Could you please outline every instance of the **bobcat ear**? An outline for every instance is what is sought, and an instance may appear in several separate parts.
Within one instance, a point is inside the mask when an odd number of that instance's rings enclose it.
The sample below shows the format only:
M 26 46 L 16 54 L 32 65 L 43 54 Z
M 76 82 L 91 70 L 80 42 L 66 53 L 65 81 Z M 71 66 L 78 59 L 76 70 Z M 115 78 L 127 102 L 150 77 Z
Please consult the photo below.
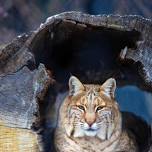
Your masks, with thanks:
M 113 99 L 115 96 L 116 82 L 117 81 L 113 78 L 109 78 L 111 79 L 106 80 L 101 87 L 101 91 L 107 96 Z
M 80 81 L 79 79 L 74 76 L 71 76 L 69 80 L 69 95 L 71 96 L 75 95 L 84 90 L 84 86 L 83 85 Z

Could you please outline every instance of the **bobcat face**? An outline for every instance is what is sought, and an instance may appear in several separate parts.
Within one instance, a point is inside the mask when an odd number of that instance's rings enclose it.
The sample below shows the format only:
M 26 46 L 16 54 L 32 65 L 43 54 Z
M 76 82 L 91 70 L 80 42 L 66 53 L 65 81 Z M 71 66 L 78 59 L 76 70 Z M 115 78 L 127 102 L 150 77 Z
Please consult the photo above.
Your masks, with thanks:
M 109 139 L 114 131 L 116 127 L 117 123 L 120 123 L 120 114 L 117 103 L 115 102 L 114 97 L 114 92 L 116 87 L 116 83 L 114 79 L 109 79 L 102 85 L 83 85 L 76 77 L 72 76 L 69 81 L 69 96 L 65 102 L 67 102 L 66 109 L 67 107 L 66 113 L 67 111 L 66 118 L 65 117 L 66 121 L 65 129 L 69 137 L 70 136 L 79 137 L 88 136 L 93 137 L 91 136 L 96 136 L 101 139 L 104 140 Z

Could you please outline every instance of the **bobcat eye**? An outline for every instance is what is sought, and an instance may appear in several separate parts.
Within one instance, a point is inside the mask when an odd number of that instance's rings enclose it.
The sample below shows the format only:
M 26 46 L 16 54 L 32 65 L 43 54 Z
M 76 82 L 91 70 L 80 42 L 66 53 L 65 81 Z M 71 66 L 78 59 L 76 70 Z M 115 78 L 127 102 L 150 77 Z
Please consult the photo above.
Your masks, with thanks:
M 96 112 L 104 108 L 104 106 L 99 106 L 96 108 Z
M 85 111 L 85 110 L 84 106 L 80 105 L 77 106 L 77 107 L 82 110 Z

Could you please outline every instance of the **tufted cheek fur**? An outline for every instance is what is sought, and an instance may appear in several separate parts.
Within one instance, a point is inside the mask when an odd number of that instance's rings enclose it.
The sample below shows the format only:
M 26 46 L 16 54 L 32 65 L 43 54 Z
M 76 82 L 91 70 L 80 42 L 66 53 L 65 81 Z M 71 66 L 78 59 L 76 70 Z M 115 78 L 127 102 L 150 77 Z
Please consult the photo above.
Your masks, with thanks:
M 115 128 L 116 120 L 115 115 L 117 114 L 114 114 L 115 110 L 113 109 L 106 109 L 108 110 L 104 110 L 99 113 L 97 117 L 96 115 L 96 123 L 99 129 L 96 136 L 100 138 L 101 140 L 105 140 L 110 139 L 111 136 Z M 68 136 L 78 137 L 82 137 L 85 136 L 84 131 L 82 128 L 85 122 L 84 117 L 85 114 L 84 114 L 80 111 L 76 109 L 69 109 L 71 110 L 67 111 L 67 122 L 65 128 Z
M 99 130 L 97 134 L 97 135 L 101 140 L 105 140 L 110 139 L 111 136 L 115 128 L 115 124 L 117 122 L 115 122 L 116 120 L 114 112 L 112 109 L 108 109 L 110 110 L 104 110 L 100 112 L 98 121 L 98 125 L 100 129 Z
M 72 136 L 71 135 L 74 137 L 83 137 L 84 135 L 84 133 L 81 127 L 83 124 L 83 116 L 82 112 L 78 110 L 73 108 L 69 108 L 67 111 L 67 117 L 65 119 L 67 123 L 65 123 L 65 129 L 68 136 Z

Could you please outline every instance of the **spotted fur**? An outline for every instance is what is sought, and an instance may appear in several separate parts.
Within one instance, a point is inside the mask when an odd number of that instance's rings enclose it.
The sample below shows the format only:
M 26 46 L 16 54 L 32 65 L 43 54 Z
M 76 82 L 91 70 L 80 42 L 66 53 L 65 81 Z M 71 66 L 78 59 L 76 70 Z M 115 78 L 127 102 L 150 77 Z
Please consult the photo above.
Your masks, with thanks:
M 121 114 L 117 102 L 115 101 L 114 94 L 116 87 L 116 83 L 115 79 L 111 78 L 106 81 L 103 85 L 86 85 L 81 83 L 76 77 L 72 76 L 69 81 L 69 95 L 65 99 L 60 109 L 58 125 L 56 131 L 55 138 L 55 142 L 56 148 L 58 152 L 77 152 L 78 150 L 82 152 L 105 152 L 126 151 L 128 148 L 128 152 L 137 152 L 137 148 L 136 148 L 134 140 L 130 139 L 127 133 L 122 130 L 121 123 Z M 123 145 L 120 144 L 123 143 Z

